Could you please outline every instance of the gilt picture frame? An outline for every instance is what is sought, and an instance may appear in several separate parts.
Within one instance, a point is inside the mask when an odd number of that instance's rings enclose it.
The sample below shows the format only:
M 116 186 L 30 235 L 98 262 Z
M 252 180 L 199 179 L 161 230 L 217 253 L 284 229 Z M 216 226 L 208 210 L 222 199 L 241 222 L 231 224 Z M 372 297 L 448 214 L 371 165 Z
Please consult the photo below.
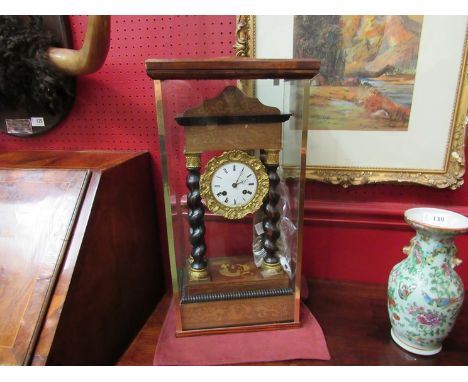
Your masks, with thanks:
M 309 135 L 307 179 L 344 186 L 377 183 L 416 184 L 438 188 L 458 189 L 462 184 L 465 168 L 465 134 L 468 114 L 467 16 L 426 16 L 421 19 L 420 41 L 416 46 L 418 51 L 414 58 L 416 70 L 412 91 L 411 113 L 407 119 L 407 127 L 393 130 L 389 128 L 361 129 L 341 128 L 343 124 L 336 124 L 337 129 L 310 129 Z M 237 17 L 236 55 L 264 58 L 293 58 L 298 43 L 297 32 L 295 37 L 295 16 L 264 16 L 242 15 Z M 385 58 L 387 62 L 398 62 L 393 55 L 397 53 L 387 50 Z M 335 18 L 333 28 L 337 34 L 345 23 Z M 393 23 L 402 21 L 393 19 L 386 22 L 385 31 L 392 31 Z M 376 117 L 386 117 L 387 110 L 372 110 Z M 360 100 L 351 107 L 359 107 L 364 103 Z M 313 43 L 302 39 L 302 46 Z M 404 44 L 397 44 L 400 53 Z M 359 41 L 360 35 L 352 38 Z M 414 24 L 410 23 L 412 33 Z M 254 89 L 245 89 L 251 93 Z

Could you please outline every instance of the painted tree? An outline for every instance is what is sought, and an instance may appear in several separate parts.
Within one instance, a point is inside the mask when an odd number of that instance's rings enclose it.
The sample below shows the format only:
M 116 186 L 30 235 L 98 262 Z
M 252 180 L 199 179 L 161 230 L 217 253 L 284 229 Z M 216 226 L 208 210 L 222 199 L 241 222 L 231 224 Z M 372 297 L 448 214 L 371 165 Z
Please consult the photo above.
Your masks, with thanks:
M 346 59 L 345 53 L 342 42 L 342 35 L 340 23 L 340 16 L 295 16 L 294 45 L 295 47 L 294 56 L 300 58 L 316 58 L 321 60 L 321 66 L 320 73 L 326 79 L 329 84 L 341 84 L 344 74 Z

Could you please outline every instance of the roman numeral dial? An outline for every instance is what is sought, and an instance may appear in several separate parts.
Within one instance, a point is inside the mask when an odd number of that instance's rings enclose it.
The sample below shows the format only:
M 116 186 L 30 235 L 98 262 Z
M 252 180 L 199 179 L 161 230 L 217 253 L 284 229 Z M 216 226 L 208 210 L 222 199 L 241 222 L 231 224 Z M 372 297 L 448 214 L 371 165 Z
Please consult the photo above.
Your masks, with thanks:
M 269 187 L 269 179 L 265 167 L 259 159 L 244 152 L 239 150 L 231 150 L 211 159 L 207 164 L 205 171 L 200 180 L 200 193 L 208 209 L 215 214 L 221 215 L 229 219 L 239 219 L 257 210 L 261 207 Z
M 228 207 L 239 208 L 249 203 L 256 192 L 257 188 L 257 178 L 253 170 L 246 164 L 239 162 L 227 162 L 220 167 L 215 171 L 211 186 L 213 195 L 218 201 L 220 203 Z

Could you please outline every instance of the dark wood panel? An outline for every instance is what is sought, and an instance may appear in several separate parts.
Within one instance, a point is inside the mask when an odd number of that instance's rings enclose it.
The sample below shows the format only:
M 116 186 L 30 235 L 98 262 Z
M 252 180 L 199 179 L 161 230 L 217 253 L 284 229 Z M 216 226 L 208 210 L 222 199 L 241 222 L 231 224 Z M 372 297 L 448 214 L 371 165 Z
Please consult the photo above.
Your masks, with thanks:
M 53 294 L 50 303 L 34 353 L 32 364 L 37 366 L 46 364 L 56 332 L 57 326 L 61 318 L 63 308 L 72 279 L 78 257 L 80 254 L 81 245 L 85 234 L 98 188 L 101 176 L 101 172 L 94 172 L 89 182 L 86 195 L 83 200 L 81 209 L 76 224 L 61 271 Z
M 35 342 L 36 334 L 40 328 L 43 315 L 47 308 L 61 262 L 65 253 L 69 235 L 85 188 L 88 172 L 76 170 L 0 170 L 0 347 L 0 364 L 26 364 Z
M 163 281 L 158 242 L 155 236 L 158 231 L 155 216 L 156 211 L 149 159 L 145 154 L 102 173 L 85 233 L 50 352 L 46 364 L 57 365 L 109 365 L 115 362 L 135 336 L 153 310 L 163 291 Z
M 220 150 L 226 151 L 235 149 L 242 150 L 251 150 L 260 148 L 277 149 L 281 149 L 281 124 L 256 124 L 237 125 L 224 125 L 194 126 L 186 127 L 185 132 L 185 137 L 186 141 L 185 148 L 186 152 L 202 152 Z M 243 133 L 250 137 L 247 142 L 244 135 L 239 134 L 239 129 L 243 129 Z
M 309 295 L 307 304 L 323 329 L 331 356 L 331 361 L 303 360 L 257 364 L 261 365 L 364 365 L 426 365 L 468 365 L 468 308 L 465 304 L 460 313 L 453 331 L 446 340 L 442 352 L 434 356 L 427 357 L 414 355 L 398 347 L 390 338 L 390 325 L 387 313 L 386 300 L 386 284 L 370 284 L 351 282 L 338 282 L 323 280 L 309 280 Z M 163 320 L 169 306 L 170 296 L 166 295 L 135 340 L 120 359 L 117 365 L 152 365 L 155 350 Z
M 146 71 L 151 78 L 160 80 L 169 79 L 246 79 L 277 78 L 312 78 L 319 73 L 320 61 L 312 59 L 266 59 L 236 58 L 230 57 L 228 58 L 196 59 L 173 60 L 169 59 L 150 59 L 145 61 Z
M 147 321 L 142 329 L 137 335 L 125 352 L 116 364 L 124 366 L 152 366 L 157 342 L 160 335 L 163 324 L 168 310 L 172 300 L 172 296 L 168 292 L 161 300 Z

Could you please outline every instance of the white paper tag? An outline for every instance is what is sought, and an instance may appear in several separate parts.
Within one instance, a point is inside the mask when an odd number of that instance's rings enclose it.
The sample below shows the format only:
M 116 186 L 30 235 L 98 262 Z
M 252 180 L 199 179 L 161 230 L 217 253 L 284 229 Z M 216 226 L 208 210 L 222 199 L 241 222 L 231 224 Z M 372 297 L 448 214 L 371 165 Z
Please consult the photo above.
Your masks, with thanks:
M 266 253 L 264 250 L 260 250 L 262 251 L 254 252 L 254 262 L 257 268 L 259 268 L 261 267 L 263 263 L 263 259 Z
M 260 235 L 264 233 L 263 226 L 263 222 L 258 222 L 260 223 L 255 224 L 255 227 L 254 225 L 257 235 Z
M 423 217 L 424 222 L 430 224 L 435 224 L 441 226 L 447 226 L 449 223 L 449 216 L 445 214 L 437 214 L 425 213 Z
M 287 274 L 289 278 L 292 278 L 292 272 L 288 261 L 285 256 L 280 256 L 280 263 L 283 269 Z
M 45 127 L 45 122 L 43 117 L 31 117 L 31 125 L 34 127 Z

